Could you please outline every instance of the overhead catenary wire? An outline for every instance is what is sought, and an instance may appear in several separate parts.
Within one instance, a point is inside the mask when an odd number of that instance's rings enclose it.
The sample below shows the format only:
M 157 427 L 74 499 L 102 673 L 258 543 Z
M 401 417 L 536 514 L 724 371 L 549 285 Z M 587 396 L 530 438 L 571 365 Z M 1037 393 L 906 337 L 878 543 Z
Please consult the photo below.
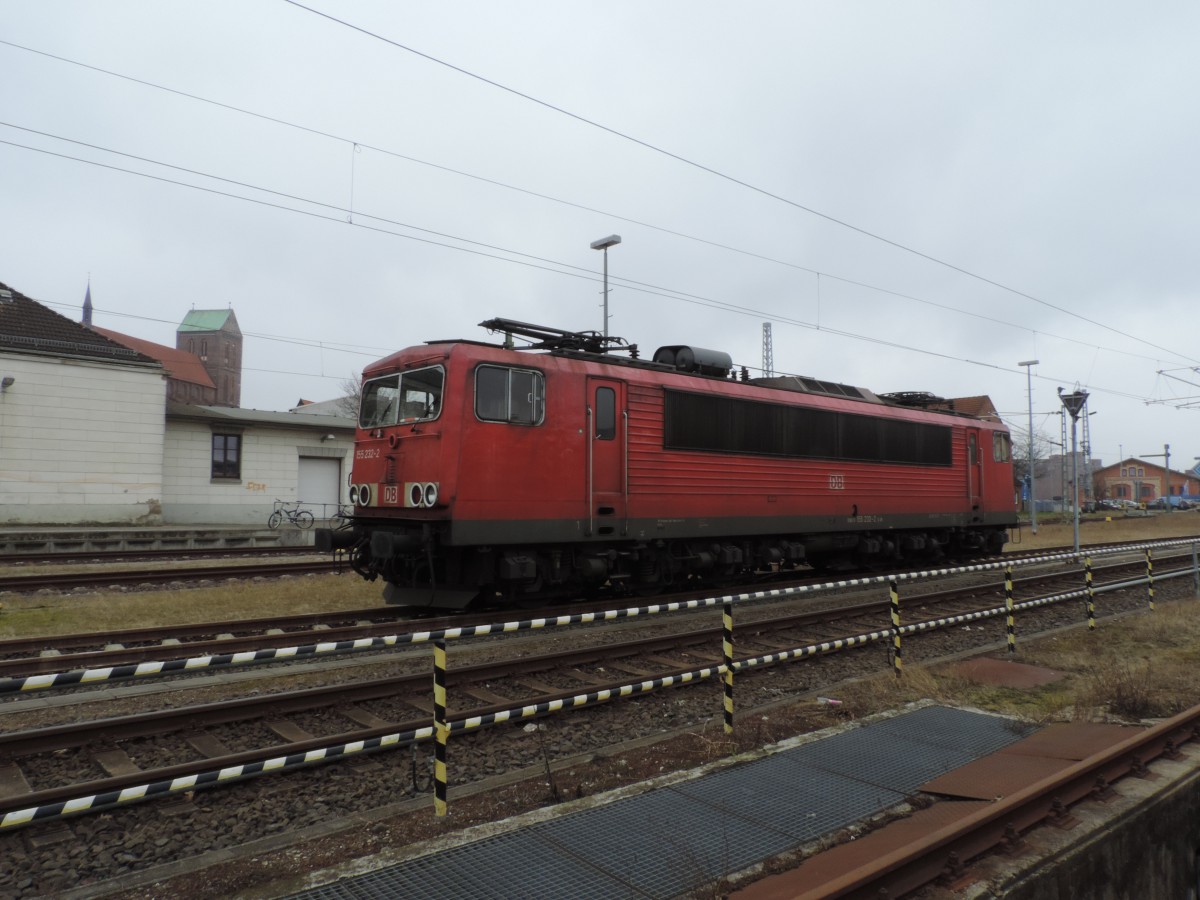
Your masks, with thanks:
M 108 76 L 164 92 L 316 136 L 350 145 L 353 153 L 368 150 L 402 160 L 572 208 L 593 213 L 708 246 L 811 274 L 817 278 L 818 310 L 818 328 L 820 315 L 820 281 L 822 277 L 845 284 L 965 316 L 1073 344 L 1137 359 L 1160 362 L 1160 357 L 1140 354 L 1038 329 L 909 294 L 826 272 L 792 262 L 672 229 L 620 214 L 607 211 L 418 158 L 393 150 L 327 131 L 164 85 L 6 40 L 0 39 L 0 44 Z M 7 123 L 0 123 L 22 130 L 160 165 L 191 172 L 187 169 L 113 150 Z M 1110 327 L 1109 330 L 1158 350 L 1173 354 L 1187 360 L 1193 358 L 1163 348 Z M 611 281 L 647 287 L 645 283 L 614 275 Z M 367 217 L 420 230 L 419 227 L 374 216 Z M 352 167 L 351 206 L 345 210 L 348 216 L 353 215 L 353 171 Z M 764 313 L 782 322 L 786 320 L 774 313 Z M 570 266 L 581 271 L 591 271 L 580 267 Z M 240 182 L 219 179 L 235 184 Z M 554 263 L 558 265 L 571 266 L 565 263 Z M 217 178 L 211 174 L 202 177 Z M 308 204 L 317 202 L 305 200 Z M 1074 315 L 1068 310 L 1061 311 Z M 689 296 L 676 291 L 681 296 Z
M 458 246 L 431 238 L 397 232 L 390 229 L 349 220 L 344 216 L 301 209 L 268 200 L 243 195 L 44 149 L 0 139 L 0 144 L 172 185 L 369 231 L 576 278 L 600 282 L 593 272 L 569 264 L 543 260 L 552 264 L 545 265 L 529 260 L 541 258 L 447 235 L 448 239 L 489 248 L 527 258 L 516 259 L 470 247 Z M 760 319 L 767 316 L 778 322 L 851 339 L 998 371 L 1014 371 L 1008 367 L 834 328 L 813 323 L 723 301 L 675 292 L 665 288 L 657 288 L 629 283 L 627 289 L 651 295 L 712 308 Z M 180 170 L 203 177 L 342 213 L 349 213 L 348 209 L 319 201 L 302 198 L 190 170 Z M 1147 402 L 1151 400 L 1124 391 L 1092 385 L 1091 391 Z M 1061 382 L 1067 379 L 1038 375 L 1039 379 Z M 402 223 L 391 223 L 402 227 L 425 231 Z M 359 212 L 359 219 L 378 218 Z M 164 163 L 167 168 L 180 169 Z M 758 369 L 748 364 L 747 369 Z
M 724 172 L 528 94 L 352 23 L 294 0 L 283 0 L 290 5 L 444 67 L 594 128 L 761 195 L 823 219 L 831 223 L 991 286 L 1122 336 L 1175 356 L 1196 361 L 1187 355 L 1130 335 L 1121 330 L 964 268 L 816 209 Z

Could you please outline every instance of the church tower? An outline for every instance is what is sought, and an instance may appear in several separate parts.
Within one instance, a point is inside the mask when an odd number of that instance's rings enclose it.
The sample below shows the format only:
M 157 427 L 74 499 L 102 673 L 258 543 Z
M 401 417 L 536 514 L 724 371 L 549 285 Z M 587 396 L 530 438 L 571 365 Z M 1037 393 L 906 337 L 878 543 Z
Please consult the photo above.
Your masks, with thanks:
M 243 337 L 232 310 L 196 310 L 192 309 L 177 329 L 176 348 L 197 355 L 216 387 L 216 406 L 239 407 L 243 342 Z

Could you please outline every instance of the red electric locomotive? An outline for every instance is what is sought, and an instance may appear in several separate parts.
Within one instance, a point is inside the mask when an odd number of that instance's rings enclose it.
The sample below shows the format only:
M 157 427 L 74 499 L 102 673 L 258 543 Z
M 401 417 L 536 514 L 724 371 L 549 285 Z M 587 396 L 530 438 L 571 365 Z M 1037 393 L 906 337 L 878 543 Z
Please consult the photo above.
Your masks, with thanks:
M 353 566 L 365 579 L 383 578 L 387 603 L 459 610 L 474 600 L 508 602 L 587 594 L 605 587 L 630 592 L 800 568 L 859 567 L 889 561 L 1000 551 L 1016 521 L 1009 434 L 1003 424 L 936 408 L 929 395 L 878 396 L 866 390 L 807 378 L 735 378 L 728 354 L 682 346 L 660 348 L 649 361 L 622 340 L 495 319 L 480 325 L 506 335 L 503 345 L 461 340 L 431 342 L 389 356 L 365 369 L 351 483 L 352 528 L 318 533 L 318 547 L 348 549 Z M 513 334 L 532 340 L 529 347 L 514 349 Z

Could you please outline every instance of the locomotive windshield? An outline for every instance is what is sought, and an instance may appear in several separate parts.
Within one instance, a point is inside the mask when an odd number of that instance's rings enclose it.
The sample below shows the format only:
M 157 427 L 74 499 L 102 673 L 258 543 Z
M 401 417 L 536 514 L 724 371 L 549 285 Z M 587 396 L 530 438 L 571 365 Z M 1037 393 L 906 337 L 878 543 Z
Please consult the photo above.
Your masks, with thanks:
M 444 377 L 443 367 L 430 367 L 370 380 L 363 385 L 359 421 L 360 427 L 367 429 L 424 421 L 436 418 L 440 411 Z

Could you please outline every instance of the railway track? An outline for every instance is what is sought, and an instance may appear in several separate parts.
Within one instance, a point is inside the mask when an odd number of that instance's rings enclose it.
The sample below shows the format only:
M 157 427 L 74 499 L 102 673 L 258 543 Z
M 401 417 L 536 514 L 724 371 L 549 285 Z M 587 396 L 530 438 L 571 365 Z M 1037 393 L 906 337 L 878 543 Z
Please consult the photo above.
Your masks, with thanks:
M 288 562 L 264 561 L 223 566 L 174 566 L 106 571 L 32 573 L 0 576 L 0 592 L 29 593 L 40 590 L 67 591 L 148 585 L 203 582 L 261 577 L 313 574 L 344 570 L 344 560 L 325 558 Z M 155 560 L 170 564 L 181 560 L 207 558 L 268 558 L 315 555 L 311 548 L 225 548 L 213 549 L 147 551 L 107 551 L 96 553 L 5 555 L 3 561 L 31 565 L 69 563 L 92 565 L 105 565 L 131 561 Z M 1019 565 L 1022 561 L 1058 554 L 1070 554 L 1073 548 L 1065 547 L 1029 552 L 1015 552 L 973 561 L 966 564 L 985 565 L 1008 562 Z M 779 584 L 795 585 L 827 583 L 830 577 L 827 573 L 789 579 Z M 1125 546 L 1136 547 L 1138 541 L 1087 547 L 1088 552 L 1112 552 Z M 917 566 L 895 569 L 896 576 L 924 570 L 929 564 L 924 562 Z M 610 606 L 620 598 L 608 597 L 597 603 L 598 607 Z M 709 587 L 709 593 L 720 588 Z
M 341 564 L 333 559 L 274 562 L 252 562 L 243 564 L 141 569 L 120 569 L 115 571 L 61 572 L 0 577 L 0 591 L 28 593 L 40 590 L 69 591 L 81 588 L 96 589 L 120 586 L 156 585 L 177 583 L 326 573 L 340 570 Z
M 34 553 L 12 553 L 0 554 L 0 561 L 6 565 L 22 565 L 27 566 L 73 564 L 101 564 L 136 561 L 161 561 L 170 563 L 180 560 L 225 558 L 310 556 L 317 555 L 312 546 L 289 546 L 285 547 L 222 547 L 200 548 L 117 550 L 87 551 L 80 550 Z
M 19 678 L 56 672 L 130 665 L 169 658 L 215 656 L 322 643 L 345 642 L 418 630 L 428 632 L 454 627 L 469 628 L 506 622 L 520 616 L 507 609 L 466 616 L 405 619 L 400 609 L 382 606 L 327 614 L 315 614 L 53 636 L 7 639 L 0 653 L 0 678 Z M 1066 588 L 1079 586 L 1080 574 L 1075 570 L 1037 575 L 1021 573 L 1019 600 L 1033 591 L 1053 592 L 1058 584 Z M 1139 574 L 1145 569 L 1143 560 L 1093 566 L 1093 576 L 1114 581 Z M 557 607 L 538 611 L 538 615 L 546 618 L 605 609 L 605 604 Z M 1003 585 L 995 572 L 990 572 L 973 591 L 976 597 L 980 592 L 1003 599 Z M 924 590 L 905 599 L 923 605 L 962 594 L 962 588 L 946 592 Z M 700 591 L 658 598 L 661 603 L 680 602 L 706 595 Z M 1159 558 L 1160 567 L 1173 560 L 1186 562 L 1186 552 Z M 873 614 L 886 615 L 887 601 L 882 600 L 870 607 Z
M 82 796 L 114 797 L 143 785 L 199 778 L 214 771 L 256 770 L 269 760 L 298 759 L 333 746 L 370 745 L 386 738 L 413 744 L 431 734 L 432 690 L 427 657 L 419 670 L 332 685 L 4 734 L 0 743 L 0 818 L 28 808 L 50 808 Z M 447 685 L 458 704 L 450 713 L 451 722 L 481 721 L 516 708 L 545 710 L 579 697 L 621 693 L 628 683 L 672 682 L 698 670 L 717 671 L 721 628 L 715 624 L 697 629 L 531 655 L 527 642 L 518 643 L 517 656 L 449 669 Z M 872 629 L 877 642 L 887 637 L 887 601 L 856 604 L 832 610 L 773 613 L 739 624 L 736 641 L 741 664 L 755 672 L 753 660 L 803 646 L 835 644 Z M 911 623 L 956 617 L 972 621 L 983 611 L 997 609 L 994 595 L 981 598 L 977 587 L 924 595 L 907 612 Z M 242 750 L 229 738 L 258 734 L 275 738 L 261 746 Z M 64 775 L 64 753 L 78 766 L 74 771 L 103 771 L 107 776 L 99 779 Z M 142 765 L 138 758 L 161 760 L 153 768 Z M 483 705 L 463 709 L 463 698 Z M 1122 581 L 1113 565 L 1113 584 Z
M 359 738 L 374 747 L 390 736 L 393 747 L 412 740 L 411 751 L 363 757 L 345 754 L 345 764 L 308 768 L 292 777 L 235 781 L 203 777 L 182 793 L 153 788 L 147 795 L 175 797 L 174 801 L 112 807 L 107 814 L 37 822 L 15 831 L 0 830 L 0 859 L 7 853 L 12 864 L 0 864 L 0 883 L 19 889 L 27 883 L 52 888 L 92 881 L 96 895 L 162 880 L 181 870 L 175 861 L 194 857 L 196 867 L 239 858 L 239 848 L 258 859 L 266 847 L 254 840 L 296 841 L 307 825 L 321 830 L 345 817 L 345 827 L 393 800 L 414 811 L 406 837 L 389 831 L 386 840 L 406 843 L 428 835 L 432 770 L 417 744 L 430 730 L 428 654 L 410 690 L 397 697 L 366 700 L 362 688 L 392 675 L 358 677 L 349 697 L 291 711 L 273 694 L 276 709 L 220 724 L 201 724 L 194 710 L 184 715 L 184 724 L 153 738 L 159 727 L 143 723 L 146 734 L 124 738 L 100 737 L 87 744 L 38 751 L 49 767 L 0 749 L 0 795 L 11 792 L 14 766 L 34 791 L 61 790 L 65 796 L 81 786 L 118 778 L 109 771 L 134 766 L 124 775 L 136 795 L 156 768 L 233 761 L 224 771 L 262 772 L 266 753 L 275 765 L 303 766 L 304 754 L 331 759 L 327 749 L 339 736 Z M 454 732 L 450 750 L 451 802 L 462 813 L 456 786 L 486 785 L 486 777 L 526 767 L 523 795 L 539 806 L 551 758 L 587 753 L 584 771 L 616 773 L 622 769 L 604 748 L 623 737 L 660 737 L 665 729 L 697 745 L 720 731 L 720 688 L 649 693 L 634 703 L 604 704 L 582 715 L 548 721 L 533 735 L 523 717 L 506 726 Z M 720 641 L 710 622 L 699 645 L 648 647 L 640 655 L 573 662 L 536 672 L 494 675 L 472 683 L 465 667 L 471 647 L 451 643 L 449 698 L 452 719 L 588 689 L 604 679 L 631 682 L 668 669 L 649 657 L 660 657 L 692 666 L 714 659 Z M 754 745 L 769 737 L 777 721 L 790 734 L 784 717 L 765 713 L 780 701 L 790 710 L 805 696 L 828 724 L 840 709 L 818 706 L 811 700 L 834 682 L 887 668 L 887 638 L 865 653 L 839 653 L 804 664 L 773 668 L 771 677 L 738 677 L 738 732 Z M 737 655 L 804 640 L 828 639 L 857 627 L 879 627 L 878 603 L 847 625 L 800 623 L 789 638 L 781 627 L 751 636 L 750 614 L 755 608 L 772 617 L 764 605 L 739 608 L 737 624 Z M 907 661 L 931 660 L 1003 642 L 1003 622 L 993 617 L 983 625 L 926 632 L 904 646 Z M 1022 641 L 1042 628 L 1080 621 L 1080 611 L 1073 602 L 1068 609 L 1044 608 L 1018 619 Z M 216 885 L 258 866 L 248 861 L 242 866 L 195 875 L 191 888 L 207 896 L 200 884 Z M 1145 608 L 1141 590 L 1106 595 L 1103 612 Z M 303 871 L 305 850 L 284 850 L 287 872 Z M 480 650 L 522 647 L 511 634 L 503 641 L 478 644 Z M 2 715 L 9 731 L 23 718 L 11 703 Z M 917 621 L 917 597 L 905 598 L 905 621 Z M 219 782 L 230 785 L 222 791 L 193 792 L 193 788 Z M 87 850 L 64 862 L 63 845 Z M 87 696 L 121 698 L 120 689 Z M 139 709 L 136 700 L 125 700 L 115 708 Z M 648 759 L 644 777 L 662 769 Z M 154 870 L 155 862 L 174 864 L 170 870 Z M 971 608 L 970 600 L 960 600 L 956 608 Z M 360 838 L 347 838 L 347 846 L 359 846 Z M 555 632 L 534 632 L 545 641 Z M 68 706 L 58 715 L 77 716 Z M 72 703 L 72 693 L 55 698 Z M 235 892 L 236 879 L 222 893 Z M 285 747 L 298 753 L 279 757 Z M 571 669 L 591 677 L 581 681 Z

